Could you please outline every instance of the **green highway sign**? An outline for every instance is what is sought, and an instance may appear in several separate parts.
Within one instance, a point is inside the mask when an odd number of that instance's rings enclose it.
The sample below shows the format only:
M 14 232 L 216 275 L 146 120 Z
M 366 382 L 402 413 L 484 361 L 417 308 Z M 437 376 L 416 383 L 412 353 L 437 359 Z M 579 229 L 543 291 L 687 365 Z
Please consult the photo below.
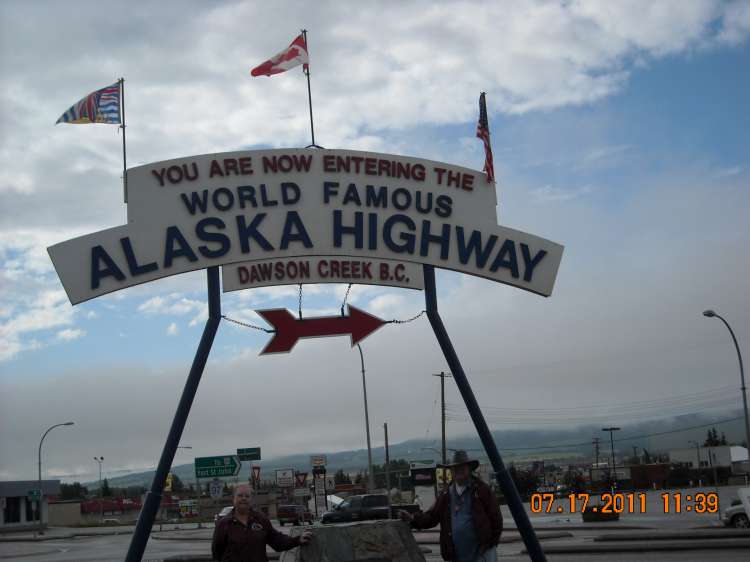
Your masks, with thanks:
M 261 450 L 259 446 L 254 448 L 241 448 L 237 449 L 237 455 L 241 461 L 257 461 L 261 460 Z
M 28 490 L 27 493 L 27 498 L 31 501 L 39 501 L 41 498 L 41 491 L 38 489 L 34 489 L 32 490 Z
M 239 474 L 241 463 L 239 458 L 235 455 L 224 455 L 226 456 L 202 457 L 197 457 L 194 462 L 195 468 L 196 478 L 207 478 L 231 476 L 235 476 Z

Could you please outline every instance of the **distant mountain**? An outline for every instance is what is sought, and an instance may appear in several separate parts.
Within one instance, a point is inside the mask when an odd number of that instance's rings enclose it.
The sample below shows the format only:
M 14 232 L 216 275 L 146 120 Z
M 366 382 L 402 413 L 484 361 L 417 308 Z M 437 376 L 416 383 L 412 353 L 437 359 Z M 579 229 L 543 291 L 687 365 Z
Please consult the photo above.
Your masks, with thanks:
M 565 429 L 504 430 L 492 432 L 505 464 L 516 463 L 524 465 L 538 459 L 558 463 L 590 461 L 593 457 L 592 437 L 600 437 L 600 456 L 604 458 L 610 455 L 609 432 L 602 432 L 602 425 Z M 744 426 L 741 419 L 718 424 L 722 420 L 742 417 L 742 410 L 728 411 L 722 416 L 698 414 L 683 415 L 673 418 L 623 425 L 621 431 L 615 432 L 615 456 L 631 456 L 636 446 L 640 455 L 645 447 L 650 453 L 688 447 L 688 440 L 703 442 L 708 429 L 715 426 L 721 435 L 723 431 L 730 442 L 744 443 Z M 421 460 L 432 459 L 439 462 L 441 442 L 437 440 L 414 439 L 390 445 L 390 459 Z M 261 465 L 261 479 L 272 479 L 276 468 L 289 468 L 309 472 L 309 452 L 255 462 L 244 462 L 237 481 L 248 481 L 250 477 L 250 464 Z M 342 469 L 346 472 L 364 471 L 367 467 L 367 449 L 327 453 L 328 472 Z M 478 459 L 487 459 L 480 441 L 477 436 L 449 437 L 446 446 L 451 449 L 467 449 Z M 108 479 L 109 485 L 115 487 L 150 486 L 155 472 L 151 470 Z M 187 485 L 195 482 L 194 467 L 191 463 L 173 467 L 172 471 Z M 372 448 L 373 464 L 384 465 L 384 447 Z M 98 481 L 85 483 L 89 489 L 98 489 Z M 232 482 L 236 478 L 225 478 Z

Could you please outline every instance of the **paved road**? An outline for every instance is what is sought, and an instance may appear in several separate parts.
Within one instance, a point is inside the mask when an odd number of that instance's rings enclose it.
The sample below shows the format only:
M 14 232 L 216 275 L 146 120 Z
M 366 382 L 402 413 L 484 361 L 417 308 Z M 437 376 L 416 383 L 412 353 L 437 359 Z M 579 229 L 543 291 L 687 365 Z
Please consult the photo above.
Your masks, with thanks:
M 50 541 L 42 543 L 0 543 L 0 559 L 4 562 L 122 562 L 129 543 L 129 536 L 110 536 L 108 537 L 93 537 L 72 540 Z M 574 554 L 568 555 L 552 555 L 548 557 L 549 562 L 600 562 L 604 561 L 621 562 L 668 562 L 672 561 L 687 562 L 745 562 L 748 558 L 748 550 L 705 550 L 697 551 L 663 552 L 630 554 L 606 553 L 595 555 Z M 204 554 L 208 552 L 207 542 L 160 541 L 151 539 L 147 547 L 143 562 L 160 562 L 164 557 L 180 554 Z M 501 545 L 498 552 L 500 560 L 504 562 L 528 562 L 528 556 L 519 554 L 520 547 L 517 543 L 513 545 Z M 440 560 L 438 549 L 434 548 L 432 554 L 427 555 L 428 562 L 436 562 Z

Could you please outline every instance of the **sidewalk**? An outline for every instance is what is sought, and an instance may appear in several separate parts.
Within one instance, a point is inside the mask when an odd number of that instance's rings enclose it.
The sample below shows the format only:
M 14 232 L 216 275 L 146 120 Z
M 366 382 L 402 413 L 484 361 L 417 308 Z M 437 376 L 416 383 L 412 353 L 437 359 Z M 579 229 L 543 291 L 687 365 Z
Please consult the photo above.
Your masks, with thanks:
M 136 525 L 125 525 L 113 527 L 48 527 L 40 537 L 36 531 L 24 531 L 0 533 L 0 542 L 38 542 L 69 539 L 81 537 L 125 535 L 133 534 Z M 178 524 L 163 524 L 161 531 L 157 523 L 152 530 L 152 536 L 157 533 L 175 532 L 192 530 L 199 531 L 196 523 Z M 213 533 L 213 523 L 202 523 L 203 529 Z

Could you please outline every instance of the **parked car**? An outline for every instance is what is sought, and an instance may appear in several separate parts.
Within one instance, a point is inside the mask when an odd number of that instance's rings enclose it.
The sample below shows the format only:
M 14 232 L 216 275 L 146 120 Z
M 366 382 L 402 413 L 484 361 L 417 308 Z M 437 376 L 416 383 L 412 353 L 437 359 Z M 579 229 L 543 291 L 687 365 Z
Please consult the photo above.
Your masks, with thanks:
M 729 508 L 722 513 L 722 522 L 727 526 L 738 528 L 750 528 L 750 521 L 741 501 L 737 500 L 734 500 Z
M 231 515 L 233 511 L 233 506 L 228 506 L 223 508 L 222 508 L 220 512 L 215 515 L 214 520 L 216 523 L 220 519 L 227 516 Z
M 311 512 L 304 507 L 299 505 L 282 505 L 278 507 L 277 514 L 277 518 L 281 527 L 286 523 L 291 523 L 295 525 L 298 525 L 306 523 L 313 523 L 313 517 Z
M 320 519 L 323 524 L 358 521 L 364 520 L 389 519 L 389 511 L 388 498 L 386 494 L 367 494 L 351 496 L 328 512 L 324 513 Z M 390 516 L 396 518 L 400 509 L 414 513 L 421 511 L 418 505 L 412 504 L 390 504 Z

